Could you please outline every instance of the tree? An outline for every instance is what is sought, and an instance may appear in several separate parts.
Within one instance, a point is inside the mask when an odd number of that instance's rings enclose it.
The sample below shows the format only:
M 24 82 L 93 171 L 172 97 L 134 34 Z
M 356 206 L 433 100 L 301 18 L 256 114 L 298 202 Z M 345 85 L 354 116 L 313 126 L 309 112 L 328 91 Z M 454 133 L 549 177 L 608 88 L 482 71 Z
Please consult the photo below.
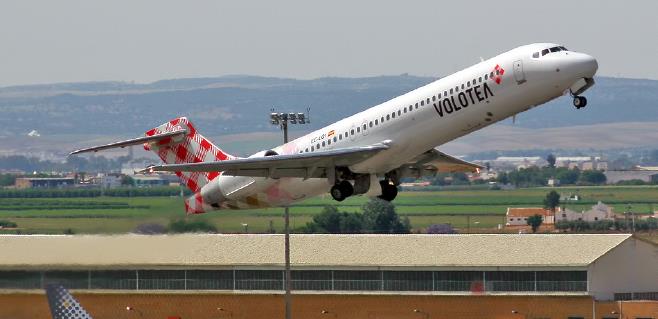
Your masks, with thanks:
M 580 175 L 580 170 L 576 168 L 575 168 L 571 170 L 564 168 L 558 168 L 555 177 L 559 180 L 561 184 L 566 185 L 571 185 L 576 184 Z
M 579 183 L 584 184 L 596 185 L 605 184 L 605 183 L 607 179 L 605 175 L 602 171 L 594 170 L 586 170 L 581 172 L 579 180 Z
M 556 157 L 552 154 L 549 154 L 546 159 L 547 163 L 548 161 L 548 166 L 551 168 L 555 168 L 556 161 Z
M 168 228 L 170 233 L 216 233 L 217 231 L 216 227 L 209 223 L 205 221 L 201 220 L 191 221 L 187 221 L 184 219 L 178 219 L 180 220 L 175 220 L 170 223 Z
M 126 186 L 134 186 L 135 184 L 134 179 L 131 177 L 127 175 L 122 175 L 120 179 L 120 181 L 121 185 Z
M 556 191 L 552 190 L 546 196 L 544 200 L 544 207 L 551 210 L 554 214 L 555 213 L 555 209 L 560 205 L 560 196 Z
M 340 233 L 341 227 L 340 223 L 341 221 L 341 215 L 336 206 L 326 205 L 323 209 L 320 214 L 313 216 L 312 222 L 316 224 L 320 231 L 326 233 Z
M 410 233 L 410 225 L 406 225 L 402 223 L 399 216 L 395 211 L 394 205 L 387 201 L 375 198 L 363 205 L 363 210 L 364 230 L 373 233 Z
M 541 215 L 537 214 L 534 215 L 529 217 L 528 216 L 527 223 L 530 227 L 531 226 L 533 233 L 535 233 L 543 222 L 543 218 Z

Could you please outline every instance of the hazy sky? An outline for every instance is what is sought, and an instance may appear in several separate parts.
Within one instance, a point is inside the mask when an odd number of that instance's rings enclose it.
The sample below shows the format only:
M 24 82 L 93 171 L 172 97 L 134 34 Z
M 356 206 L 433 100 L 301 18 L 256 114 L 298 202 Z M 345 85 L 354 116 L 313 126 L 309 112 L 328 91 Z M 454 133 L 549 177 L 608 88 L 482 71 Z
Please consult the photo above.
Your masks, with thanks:
M 107 80 L 147 82 L 168 78 L 215 76 L 230 74 L 244 74 L 304 78 L 327 76 L 346 76 L 350 77 L 405 73 L 433 76 L 446 75 L 477 62 L 480 56 L 488 57 L 522 44 L 537 42 L 558 42 L 571 49 L 592 54 L 599 60 L 599 75 L 658 79 L 658 19 L 658 1 L 587 0 L 505 1 L 478 0 L 464 1 L 261 1 L 169 1 L 109 0 L 105 1 L 71 0 L 1 0 L 0 5 L 0 86 L 38 83 Z

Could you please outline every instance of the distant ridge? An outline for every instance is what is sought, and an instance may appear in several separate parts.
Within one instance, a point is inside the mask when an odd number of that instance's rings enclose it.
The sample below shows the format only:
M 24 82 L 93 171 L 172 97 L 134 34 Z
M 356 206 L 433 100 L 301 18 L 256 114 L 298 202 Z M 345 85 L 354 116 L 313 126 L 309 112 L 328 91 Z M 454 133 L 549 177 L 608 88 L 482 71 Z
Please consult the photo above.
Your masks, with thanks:
M 202 130 L 210 136 L 256 132 L 276 132 L 268 123 L 267 116 L 272 106 L 282 111 L 292 110 L 299 111 L 311 107 L 312 123 L 306 130 L 317 128 L 431 82 L 434 78 L 405 75 L 356 78 L 339 78 L 329 77 L 307 80 L 239 75 L 211 78 L 168 79 L 146 84 L 136 84 L 125 82 L 96 82 L 29 85 L 0 88 L 0 137 L 22 136 L 33 130 L 40 132 L 42 136 L 85 135 L 131 136 L 143 133 L 145 129 L 180 115 L 187 116 Z M 575 110 L 567 96 L 517 116 L 515 128 L 542 129 L 587 125 L 658 122 L 658 81 L 652 80 L 598 77 L 597 83 L 586 95 L 590 101 L 585 109 Z M 502 124 L 512 124 L 509 119 Z

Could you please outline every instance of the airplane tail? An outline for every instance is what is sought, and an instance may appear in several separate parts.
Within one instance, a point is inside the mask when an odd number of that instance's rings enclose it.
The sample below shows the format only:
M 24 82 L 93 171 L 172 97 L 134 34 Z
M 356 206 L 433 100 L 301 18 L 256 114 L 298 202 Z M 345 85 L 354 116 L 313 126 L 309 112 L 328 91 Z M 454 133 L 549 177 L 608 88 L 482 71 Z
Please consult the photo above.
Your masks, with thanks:
M 179 117 L 150 130 L 145 133 L 147 137 L 175 131 L 185 130 L 186 132 L 182 137 L 178 138 L 174 136 L 162 139 L 149 143 L 144 143 L 144 149 L 154 151 L 166 164 L 176 164 L 206 162 L 219 161 L 236 158 L 220 149 L 198 132 L 190 121 L 185 117 Z M 199 194 L 200 189 L 221 174 L 221 172 L 174 172 L 181 180 L 195 195 L 186 200 L 185 203 L 187 213 L 203 213 L 202 206 L 199 202 L 200 195 Z
M 46 293 L 52 316 L 53 319 L 69 319 L 71 318 L 88 319 L 92 318 L 74 297 L 60 284 L 50 284 L 46 286 Z

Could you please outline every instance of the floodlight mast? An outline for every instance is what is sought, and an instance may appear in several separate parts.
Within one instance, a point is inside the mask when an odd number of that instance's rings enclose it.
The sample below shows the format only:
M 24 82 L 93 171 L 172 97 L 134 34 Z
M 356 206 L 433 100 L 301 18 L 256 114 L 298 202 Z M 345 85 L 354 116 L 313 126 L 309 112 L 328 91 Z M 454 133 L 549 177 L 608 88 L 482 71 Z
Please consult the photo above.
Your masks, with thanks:
M 285 319 L 291 319 L 291 280 L 290 257 L 290 239 L 289 216 L 289 208 L 286 204 L 284 208 L 284 234 L 285 232 L 284 243 L 285 269 L 284 273 L 285 305 Z M 284 138 L 284 144 L 288 142 L 288 124 L 310 124 L 310 108 L 307 108 L 307 114 L 301 113 L 277 113 L 273 107 L 270 114 L 270 124 L 279 126 L 283 130 Z

